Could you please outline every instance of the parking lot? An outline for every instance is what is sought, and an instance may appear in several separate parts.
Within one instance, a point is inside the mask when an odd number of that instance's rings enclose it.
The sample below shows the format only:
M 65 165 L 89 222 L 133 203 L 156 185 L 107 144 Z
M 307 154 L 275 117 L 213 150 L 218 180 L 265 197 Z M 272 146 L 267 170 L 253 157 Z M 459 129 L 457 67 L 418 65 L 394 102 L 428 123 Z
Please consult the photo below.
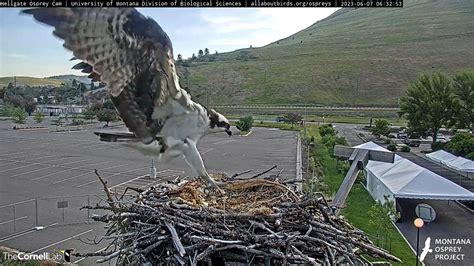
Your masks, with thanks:
M 6 246 L 27 251 L 41 252 L 74 247 L 79 252 L 90 252 L 100 249 L 104 243 L 90 246 L 82 242 L 86 239 L 93 239 L 104 232 L 102 224 L 91 221 L 90 216 L 95 212 L 78 209 L 83 206 L 98 203 L 104 200 L 101 184 L 93 172 L 96 168 L 111 189 L 120 193 L 128 186 L 145 188 L 164 180 L 180 176 L 188 176 L 190 172 L 183 159 L 177 158 L 166 164 L 156 163 L 157 179 L 147 177 L 152 159 L 117 143 L 100 142 L 97 136 L 93 134 L 94 128 L 67 132 L 51 132 L 45 129 L 29 130 L 12 130 L 10 122 L 0 121 L 0 246 Z M 199 146 L 209 172 L 224 172 L 230 175 L 251 169 L 255 170 L 241 177 L 251 176 L 274 165 L 279 166 L 268 174 L 282 171 L 281 175 L 290 179 L 296 178 L 296 133 L 274 129 L 254 128 L 252 134 L 245 136 L 236 135 L 229 138 L 225 133 L 209 135 L 203 138 Z M 45 227 L 41 230 L 34 230 L 35 226 Z

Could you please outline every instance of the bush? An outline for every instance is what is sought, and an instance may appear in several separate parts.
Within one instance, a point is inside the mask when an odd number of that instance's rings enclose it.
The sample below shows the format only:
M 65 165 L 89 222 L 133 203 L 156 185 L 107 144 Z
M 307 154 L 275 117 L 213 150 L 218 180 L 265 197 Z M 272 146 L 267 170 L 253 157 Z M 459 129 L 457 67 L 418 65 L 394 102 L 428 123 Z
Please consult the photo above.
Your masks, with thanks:
M 389 139 L 385 139 L 384 144 L 393 144 L 393 141 Z
M 450 151 L 456 155 L 461 156 L 466 156 L 470 154 L 470 153 L 474 153 L 474 135 L 466 132 L 467 133 L 457 133 L 449 142 L 445 144 L 445 147 Z
M 19 107 L 14 107 L 11 114 L 11 118 L 14 123 L 20 124 L 24 124 L 26 121 L 27 115 L 23 108 Z
M 410 152 L 411 148 L 407 146 L 403 146 L 401 149 L 401 152 Z
M 39 124 L 40 123 L 44 121 L 44 114 L 40 112 L 36 112 L 34 115 L 33 120 L 34 118 L 35 122 Z
M 106 122 L 106 126 L 110 125 L 109 124 L 109 122 L 115 121 L 118 119 L 117 112 L 116 113 L 115 109 L 110 109 L 104 108 L 106 109 L 102 109 L 97 112 L 97 116 L 98 120 L 102 122 Z
M 64 122 L 62 117 L 58 117 L 58 118 L 51 121 L 51 124 L 56 126 L 59 127 L 57 126 L 61 126 L 65 123 Z
M 340 137 L 333 135 L 325 135 L 322 139 L 321 141 L 327 148 L 329 152 L 330 156 L 334 158 L 334 146 L 337 145 L 349 145 L 344 137 Z
M 388 150 L 393 152 L 396 151 L 397 151 L 397 146 L 396 145 L 392 143 L 393 144 L 389 144 L 387 147 Z
M 253 124 L 253 120 L 254 121 L 252 116 L 248 116 L 246 117 L 240 118 L 240 120 L 236 122 L 236 127 L 241 131 L 248 131 L 252 128 Z
M 431 146 L 432 151 L 435 151 L 444 149 L 446 145 L 446 143 L 436 142 L 434 143 L 432 143 Z
M 474 152 L 472 152 L 468 154 L 464 157 L 471 160 L 474 160 Z
M 370 130 L 370 131 L 376 138 L 380 138 L 380 136 L 388 136 L 390 133 L 389 121 L 381 119 L 376 119 L 374 125 Z
M 75 125 L 82 125 L 84 124 L 84 120 L 80 118 L 77 114 L 74 114 L 72 117 L 72 123 L 70 124 Z
M 320 126 L 318 130 L 322 138 L 323 137 L 327 135 L 335 136 L 336 134 L 336 132 L 332 126 L 332 124 L 327 124 Z

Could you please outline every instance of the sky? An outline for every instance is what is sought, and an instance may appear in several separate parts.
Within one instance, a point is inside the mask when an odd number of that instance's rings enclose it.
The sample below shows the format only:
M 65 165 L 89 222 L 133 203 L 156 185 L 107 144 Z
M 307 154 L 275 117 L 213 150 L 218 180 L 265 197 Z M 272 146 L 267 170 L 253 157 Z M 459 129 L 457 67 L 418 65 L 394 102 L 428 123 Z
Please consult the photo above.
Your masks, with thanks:
M 259 47 L 293 34 L 332 14 L 338 8 L 176 8 L 138 8 L 140 12 L 155 19 L 170 37 L 173 43 L 175 59 L 179 53 L 185 58 L 189 57 L 200 49 L 208 48 L 211 53 L 217 52 L 226 52 L 251 46 Z M 83 75 L 80 71 L 70 70 L 74 63 L 69 61 L 73 54 L 62 47 L 62 41 L 52 35 L 52 28 L 35 22 L 30 16 L 19 15 L 20 8 L 5 8 L 0 10 L 0 77 L 9 76 L 19 76 L 46 77 L 54 75 L 72 74 Z

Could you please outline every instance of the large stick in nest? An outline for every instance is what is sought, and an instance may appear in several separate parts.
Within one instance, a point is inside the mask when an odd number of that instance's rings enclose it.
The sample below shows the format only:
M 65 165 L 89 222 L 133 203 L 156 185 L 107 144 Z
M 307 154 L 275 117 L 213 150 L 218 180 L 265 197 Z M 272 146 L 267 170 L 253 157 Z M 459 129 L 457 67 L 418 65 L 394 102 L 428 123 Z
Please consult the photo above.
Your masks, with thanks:
M 198 180 L 190 181 L 170 188 L 170 184 L 151 188 L 137 195 L 124 197 L 113 202 L 108 198 L 109 207 L 103 207 L 113 213 L 95 217 L 96 220 L 108 223 L 107 239 L 112 239 L 111 245 L 100 253 L 74 254 L 78 256 L 100 256 L 99 262 L 116 259 L 118 264 L 151 264 L 194 265 L 217 258 L 226 262 L 239 262 L 255 265 L 263 264 L 266 260 L 273 264 L 287 264 L 296 263 L 330 265 L 343 264 L 367 264 L 361 255 L 365 254 L 394 261 L 401 261 L 386 251 L 374 245 L 363 232 L 353 227 L 340 217 L 333 215 L 323 196 L 312 198 L 297 194 L 282 183 L 263 179 L 225 181 L 222 187 L 226 195 L 221 195 L 212 190 L 208 191 L 205 184 Z M 101 206 L 89 207 L 96 209 Z

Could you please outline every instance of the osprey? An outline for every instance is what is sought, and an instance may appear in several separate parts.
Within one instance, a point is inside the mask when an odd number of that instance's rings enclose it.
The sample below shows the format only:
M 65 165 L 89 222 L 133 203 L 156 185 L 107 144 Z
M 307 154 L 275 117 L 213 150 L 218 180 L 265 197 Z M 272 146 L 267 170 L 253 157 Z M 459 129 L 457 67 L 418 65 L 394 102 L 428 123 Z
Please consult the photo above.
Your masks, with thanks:
M 33 15 L 36 20 L 54 27 L 54 35 L 64 40 L 63 46 L 73 52 L 75 59 L 83 61 L 72 67 L 88 74 L 93 81 L 99 81 L 105 84 L 115 107 L 126 126 L 134 135 L 138 141 L 127 144 L 147 155 L 156 155 L 160 159 L 167 159 L 182 156 L 199 177 L 204 178 L 212 185 L 217 186 L 206 170 L 200 154 L 196 146 L 198 141 L 213 128 L 220 129 L 231 135 L 229 122 L 224 116 L 211 109 L 210 110 L 192 101 L 190 95 L 180 87 L 173 57 L 172 44 L 169 37 L 153 19 L 146 17 L 133 8 L 40 8 L 23 10 L 24 13 Z

